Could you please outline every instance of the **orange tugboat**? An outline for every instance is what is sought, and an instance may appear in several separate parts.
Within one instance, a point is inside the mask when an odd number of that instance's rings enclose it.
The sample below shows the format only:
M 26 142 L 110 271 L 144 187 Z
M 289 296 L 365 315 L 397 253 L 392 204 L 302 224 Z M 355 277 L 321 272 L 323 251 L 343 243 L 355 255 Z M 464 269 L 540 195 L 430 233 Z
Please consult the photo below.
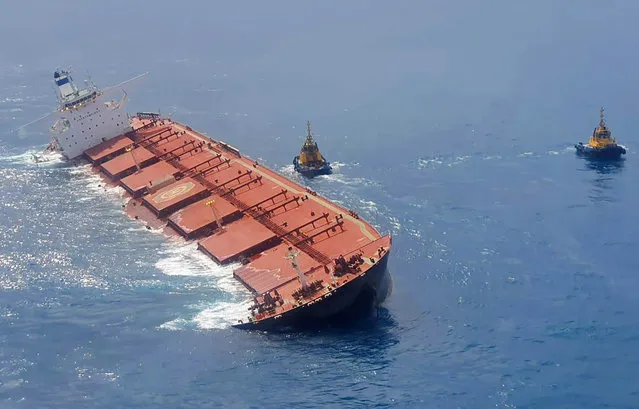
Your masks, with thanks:
M 199 249 L 220 264 L 237 263 L 233 275 L 254 294 L 253 305 L 236 327 L 248 329 L 264 329 L 311 324 L 347 312 L 356 305 L 376 305 L 384 300 L 390 290 L 390 278 L 387 267 L 392 241 L 390 235 L 382 235 L 353 211 L 344 208 L 242 154 L 238 149 L 222 141 L 211 139 L 185 125 L 152 113 L 139 113 L 131 118 L 122 110 L 127 97 L 122 87 L 114 87 L 105 92 L 94 86 L 83 90 L 76 88 L 68 71 L 57 70 L 54 76 L 60 107 L 54 114 L 58 119 L 52 129 L 56 132 L 52 145 L 67 159 L 85 159 L 111 183 L 121 186 L 131 198 L 124 207 L 130 216 L 152 226 L 197 242 Z M 115 90 L 124 92 L 121 102 L 106 101 L 106 96 Z
M 307 177 L 311 178 L 315 176 L 332 173 L 332 168 L 329 162 L 324 158 L 312 136 L 310 121 L 307 121 L 307 134 L 306 139 L 300 151 L 300 154 L 294 158 L 294 169 L 301 174 Z
M 593 132 L 588 143 L 583 145 L 582 141 L 575 145 L 576 152 L 581 155 L 596 159 L 619 159 L 621 155 L 626 154 L 626 150 L 624 146 L 618 144 L 612 135 L 610 130 L 606 125 L 604 118 L 604 109 L 603 106 L 600 110 L 600 122 L 598 127 Z

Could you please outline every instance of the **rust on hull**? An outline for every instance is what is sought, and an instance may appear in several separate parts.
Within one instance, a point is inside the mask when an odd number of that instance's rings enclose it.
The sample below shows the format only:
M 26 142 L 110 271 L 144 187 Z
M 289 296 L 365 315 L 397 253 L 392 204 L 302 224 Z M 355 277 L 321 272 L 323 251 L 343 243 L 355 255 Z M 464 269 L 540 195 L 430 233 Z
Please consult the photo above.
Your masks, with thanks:
M 381 275 L 386 274 L 386 265 L 392 242 L 390 235 L 383 236 L 354 212 L 343 208 L 249 158 L 230 145 L 207 137 L 187 126 L 168 119 L 140 115 L 130 118 L 133 131 L 104 142 L 86 151 L 85 157 L 114 184 L 122 186 L 132 198 L 126 207 L 127 213 L 153 227 L 163 227 L 167 233 L 197 241 L 199 249 L 221 264 L 237 262 L 240 266 L 234 270 L 234 277 L 245 285 L 254 295 L 254 304 L 237 326 L 241 328 L 268 328 L 281 322 L 288 324 L 331 314 L 346 309 L 365 287 L 377 292 Z

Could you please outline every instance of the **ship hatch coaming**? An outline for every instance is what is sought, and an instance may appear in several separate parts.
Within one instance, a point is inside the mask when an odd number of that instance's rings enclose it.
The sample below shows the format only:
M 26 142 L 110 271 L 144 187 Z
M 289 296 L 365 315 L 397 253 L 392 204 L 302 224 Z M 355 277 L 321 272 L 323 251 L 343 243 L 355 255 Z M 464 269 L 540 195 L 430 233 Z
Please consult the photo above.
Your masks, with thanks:
M 125 177 L 120 180 L 120 185 L 134 197 L 140 196 L 145 190 L 153 188 L 164 181 L 173 179 L 180 174 L 179 170 L 170 164 L 164 161 L 160 161 L 152 165 L 142 168 L 141 171 Z
M 208 235 L 212 234 L 218 226 L 213 211 L 217 211 L 221 224 L 226 224 L 242 216 L 240 211 L 234 206 L 219 196 L 214 196 L 214 209 L 206 205 L 211 199 L 208 197 L 179 210 L 171 215 L 168 220 L 169 225 L 186 238 L 192 238 L 208 232 Z
M 113 179 L 120 179 L 128 175 L 137 170 L 138 167 L 141 168 L 145 167 L 158 161 L 158 158 L 154 154 L 142 147 L 138 147 L 131 150 L 126 154 L 119 155 L 105 162 L 100 165 L 102 169 L 107 175 Z

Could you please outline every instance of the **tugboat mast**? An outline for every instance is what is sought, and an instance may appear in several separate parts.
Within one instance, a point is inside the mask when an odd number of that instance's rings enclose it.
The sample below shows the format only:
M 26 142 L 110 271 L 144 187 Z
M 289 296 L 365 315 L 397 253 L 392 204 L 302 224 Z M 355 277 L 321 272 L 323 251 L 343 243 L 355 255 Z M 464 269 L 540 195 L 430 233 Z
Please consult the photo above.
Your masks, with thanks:
M 309 144 L 313 144 L 313 138 L 311 132 L 311 124 L 310 120 L 307 120 L 307 135 L 306 142 Z

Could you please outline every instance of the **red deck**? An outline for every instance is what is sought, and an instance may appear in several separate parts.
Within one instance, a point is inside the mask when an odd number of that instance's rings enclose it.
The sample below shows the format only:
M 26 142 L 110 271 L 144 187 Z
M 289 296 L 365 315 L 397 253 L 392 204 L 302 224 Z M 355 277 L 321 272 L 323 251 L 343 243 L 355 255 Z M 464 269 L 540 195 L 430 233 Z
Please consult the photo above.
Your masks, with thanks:
M 212 198 L 205 198 L 182 209 L 174 213 L 169 218 L 168 224 L 182 235 L 188 238 L 194 237 L 199 235 L 204 231 L 217 227 L 213 209 L 205 204 L 213 198 L 215 201 L 214 206 L 218 214 L 217 216 L 220 220 L 222 224 L 227 223 L 241 216 L 240 211 L 234 206 L 222 198 L 218 197 Z
M 199 248 L 221 263 L 226 263 L 234 261 L 243 256 L 248 256 L 271 246 L 277 238 L 276 234 L 253 219 L 247 216 L 228 225 L 224 226 L 224 231 L 213 235 L 199 242 Z
M 247 265 L 240 267 L 234 271 L 234 276 L 238 279 L 255 294 L 262 294 L 292 280 L 297 281 L 297 273 L 293 268 L 290 262 L 286 258 L 289 253 L 288 249 L 288 245 L 283 243 L 273 248 L 264 251 Z M 317 262 L 303 252 L 299 252 L 296 260 L 300 270 L 304 273 L 308 272 L 312 269 L 321 266 Z
M 136 160 L 141 169 L 151 164 L 157 160 L 156 156 L 143 147 L 137 147 L 131 151 L 120 155 L 112 159 L 102 163 L 101 168 L 107 175 L 113 179 L 119 179 L 126 175 L 136 170 Z
M 143 203 L 152 210 L 160 217 L 182 208 L 210 194 L 206 187 L 205 187 L 190 177 L 186 177 L 175 182 L 165 187 L 160 189 L 156 192 L 144 197 Z
M 141 170 L 139 173 L 135 173 L 122 179 L 120 183 L 127 191 L 135 197 L 139 196 L 148 186 L 152 186 L 164 180 L 168 177 L 179 175 L 180 171 L 168 163 L 163 161 L 160 161 Z
M 190 170 L 194 172 L 208 168 L 207 167 L 206 162 L 209 161 L 215 157 L 213 153 L 208 151 L 204 151 L 197 149 L 179 158 L 178 164 L 184 168 Z
M 99 164 L 109 159 L 114 156 L 122 153 L 129 146 L 133 144 L 133 141 L 125 135 L 122 135 L 106 141 L 85 151 L 86 156 L 95 164 Z

